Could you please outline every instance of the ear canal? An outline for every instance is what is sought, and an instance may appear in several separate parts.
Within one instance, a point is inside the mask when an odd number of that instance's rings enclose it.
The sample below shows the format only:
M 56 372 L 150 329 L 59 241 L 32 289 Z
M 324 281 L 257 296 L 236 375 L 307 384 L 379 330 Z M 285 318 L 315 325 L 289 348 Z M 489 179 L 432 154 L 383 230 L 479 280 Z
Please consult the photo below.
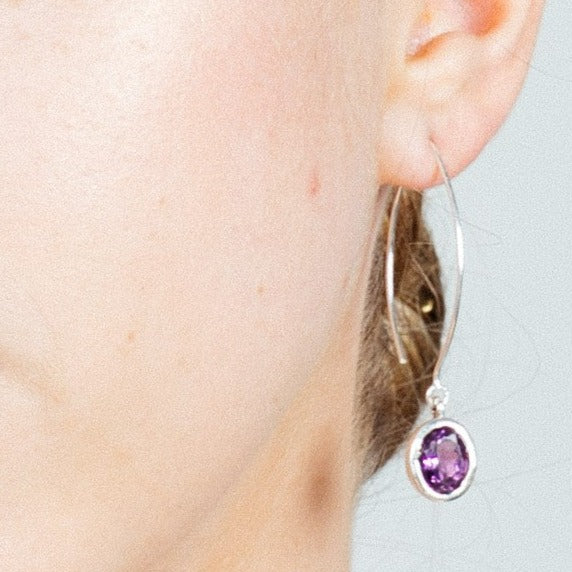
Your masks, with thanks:
M 414 24 L 407 46 L 407 57 L 412 58 L 422 57 L 432 51 L 447 34 L 458 33 L 465 33 L 476 36 L 483 36 L 497 28 L 503 20 L 506 11 L 504 2 L 500 0 L 426 0 L 424 8 Z

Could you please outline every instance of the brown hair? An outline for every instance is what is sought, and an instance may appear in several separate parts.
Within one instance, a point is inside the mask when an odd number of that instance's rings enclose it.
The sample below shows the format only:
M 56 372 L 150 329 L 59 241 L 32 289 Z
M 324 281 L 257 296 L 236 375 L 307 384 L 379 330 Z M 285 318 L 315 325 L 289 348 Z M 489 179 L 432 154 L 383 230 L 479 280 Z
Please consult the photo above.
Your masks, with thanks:
M 423 221 L 422 206 L 422 194 L 416 191 L 405 191 L 402 195 L 396 233 L 395 260 L 395 302 L 401 335 L 407 353 L 408 365 L 399 364 L 390 334 L 387 305 L 385 299 L 385 260 L 389 213 L 393 193 L 391 187 L 388 191 L 383 223 L 378 237 L 370 276 L 362 329 L 361 346 L 358 370 L 358 391 L 355 416 L 357 427 L 358 447 L 363 460 L 363 477 L 367 478 L 377 471 L 394 453 L 407 436 L 420 411 L 438 353 L 444 312 L 444 304 L 440 276 L 439 262 L 428 231 Z

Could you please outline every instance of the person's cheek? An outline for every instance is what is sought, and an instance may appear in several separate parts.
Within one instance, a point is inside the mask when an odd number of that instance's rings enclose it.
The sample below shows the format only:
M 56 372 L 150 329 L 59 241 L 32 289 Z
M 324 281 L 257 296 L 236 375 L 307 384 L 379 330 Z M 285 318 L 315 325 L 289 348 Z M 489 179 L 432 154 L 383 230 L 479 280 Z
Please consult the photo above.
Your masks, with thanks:
M 359 255 L 368 221 L 363 216 L 372 182 L 365 178 L 367 157 L 355 157 L 333 143 L 347 127 L 340 109 L 342 84 L 325 34 L 307 34 L 313 18 L 293 17 L 283 2 L 257 3 L 249 19 L 234 1 L 224 6 L 205 1 L 174 6 L 170 2 L 90 5 L 90 11 L 56 9 L 19 22 L 26 39 L 4 37 L 21 69 L 0 62 L 7 81 L 0 87 L 3 129 L 0 133 L 2 272 L 11 287 L 24 293 L 38 309 L 26 327 L 34 331 L 37 319 L 48 325 L 50 350 L 43 355 L 57 370 L 44 380 L 43 392 L 58 395 L 59 404 L 47 407 L 48 442 L 39 432 L 29 437 L 39 453 L 26 461 L 42 468 L 30 481 L 25 463 L 18 466 L 22 480 L 58 498 L 64 474 L 68 491 L 96 478 L 102 491 L 112 491 L 119 477 L 101 464 L 102 455 L 112 463 L 118 447 L 141 472 L 142 484 L 169 496 L 191 481 L 197 499 L 212 499 L 214 481 L 221 489 L 266 436 L 292 396 L 311 375 L 346 300 L 348 272 Z M 78 473 L 66 461 L 80 453 L 86 470 Z M 130 497 L 112 508 L 128 513 Z M 28 356 L 32 335 L 19 350 Z M 12 94 L 27 93 L 24 107 Z M 104 450 L 92 446 L 98 434 Z

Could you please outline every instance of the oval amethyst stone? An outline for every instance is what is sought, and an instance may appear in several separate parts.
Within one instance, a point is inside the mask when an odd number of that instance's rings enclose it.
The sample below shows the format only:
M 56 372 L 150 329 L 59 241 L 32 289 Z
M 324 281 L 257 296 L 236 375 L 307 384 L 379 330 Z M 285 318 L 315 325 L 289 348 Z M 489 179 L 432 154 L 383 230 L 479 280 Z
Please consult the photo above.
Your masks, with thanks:
M 426 482 L 436 492 L 442 494 L 449 494 L 458 488 L 466 477 L 469 470 L 469 458 L 465 444 L 461 438 L 451 427 L 444 426 L 435 429 L 428 433 L 423 440 L 419 460 L 421 471 Z

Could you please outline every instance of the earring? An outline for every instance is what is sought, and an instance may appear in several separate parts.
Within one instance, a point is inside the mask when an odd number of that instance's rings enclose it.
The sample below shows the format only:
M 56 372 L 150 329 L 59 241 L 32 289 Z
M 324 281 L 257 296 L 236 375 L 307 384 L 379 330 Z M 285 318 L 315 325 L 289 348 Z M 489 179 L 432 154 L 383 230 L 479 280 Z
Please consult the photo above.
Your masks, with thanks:
M 445 184 L 452 217 L 454 222 L 456 249 L 456 274 L 455 295 L 448 326 L 433 370 L 432 383 L 426 393 L 426 401 L 432 413 L 433 418 L 414 430 L 407 444 L 406 465 L 408 476 L 417 490 L 431 500 L 449 501 L 459 497 L 468 489 L 474 477 L 477 465 L 475 449 L 471 438 L 465 428 L 457 422 L 443 415 L 448 401 L 449 392 L 441 383 L 440 376 L 442 365 L 449 351 L 457 323 L 464 272 L 464 253 L 463 236 L 457 206 L 449 176 L 435 145 L 431 142 L 438 166 Z M 399 204 L 403 191 L 401 187 L 395 193 L 388 224 L 388 232 L 385 273 L 386 298 L 389 317 L 390 330 L 400 364 L 407 364 L 406 352 L 398 330 L 395 304 L 394 281 L 395 238 Z

